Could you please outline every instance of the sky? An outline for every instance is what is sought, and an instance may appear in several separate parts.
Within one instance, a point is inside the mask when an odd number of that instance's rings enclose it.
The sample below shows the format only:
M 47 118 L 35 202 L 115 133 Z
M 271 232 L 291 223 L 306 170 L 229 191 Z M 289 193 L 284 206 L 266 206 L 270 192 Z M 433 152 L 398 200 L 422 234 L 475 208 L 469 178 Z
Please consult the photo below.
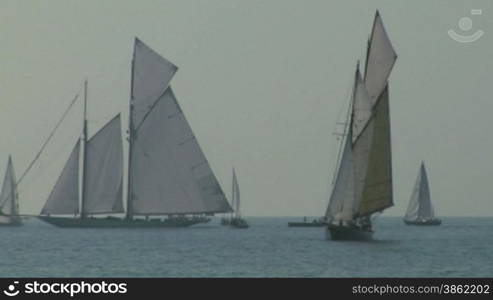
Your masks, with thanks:
M 156 51 L 180 67 L 171 84 L 181 106 L 224 191 L 230 198 L 231 170 L 235 166 L 242 195 L 242 214 L 248 216 L 322 216 L 327 206 L 339 143 L 333 133 L 341 130 L 337 122 L 343 120 L 347 108 L 356 60 L 363 61 L 375 11 L 379 9 L 398 58 L 390 79 L 390 97 L 394 206 L 384 212 L 389 216 L 404 216 L 421 160 L 426 162 L 433 204 L 438 216 L 493 216 L 491 189 L 493 173 L 493 138 L 489 127 L 493 108 L 491 94 L 493 79 L 491 52 L 493 44 L 493 2 L 489 0 L 375 0 L 371 1 L 349 0 L 141 0 L 62 0 L 34 1 L 0 0 L 0 173 L 5 171 L 8 155 L 12 154 L 17 176 L 23 173 L 72 99 L 80 95 L 75 105 L 38 162 L 19 185 L 21 213 L 38 214 L 81 131 L 83 86 L 84 79 L 89 81 L 88 98 L 89 135 L 93 134 L 117 113 L 121 113 L 126 125 L 130 87 L 130 69 L 134 38 L 138 37 Z M 485 33 L 475 42 L 461 43 L 448 36 L 449 29 L 466 37 L 481 29 Z M 460 18 L 473 20 L 471 30 L 459 25 Z M 471 9 L 481 9 L 481 15 L 471 13 Z

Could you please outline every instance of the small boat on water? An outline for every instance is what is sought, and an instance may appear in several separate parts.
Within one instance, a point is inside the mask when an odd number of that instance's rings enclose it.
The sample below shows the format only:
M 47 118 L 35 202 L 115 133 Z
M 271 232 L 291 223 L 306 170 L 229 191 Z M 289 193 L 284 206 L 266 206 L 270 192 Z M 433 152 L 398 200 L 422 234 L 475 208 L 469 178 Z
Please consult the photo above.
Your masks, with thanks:
M 325 218 L 313 219 L 315 220 L 309 221 L 305 216 L 301 222 L 288 222 L 288 226 L 291 227 L 322 227 L 326 225 Z
M 240 201 L 240 190 L 235 170 L 233 167 L 232 186 L 232 206 L 234 211 L 230 217 L 221 219 L 221 224 L 226 226 L 230 226 L 234 228 L 246 229 L 250 227 L 249 226 L 245 219 L 241 218 Z
M 388 80 L 397 57 L 383 24 L 381 17 L 377 10 L 374 20 L 373 27 L 367 50 L 366 65 L 364 79 L 361 75 L 358 62 L 356 69 L 350 103 L 344 126 L 344 132 L 339 136 L 341 140 L 337 167 L 335 173 L 332 190 L 325 216 L 327 221 L 326 238 L 334 240 L 370 240 L 373 234 L 372 221 L 375 216 L 393 205 L 391 143 L 391 130 L 389 104 L 389 84 Z
M 404 220 L 405 225 L 441 225 L 441 220 L 435 217 L 434 207 L 431 201 L 429 185 L 427 174 L 424 162 L 422 162 L 411 197 L 409 203 Z
M 13 163 L 10 155 L 8 161 L 7 167 L 4 178 L 0 195 L 0 227 L 7 226 L 20 226 L 23 224 L 20 216 L 19 215 L 19 208 L 17 187 L 17 183 L 14 171 Z

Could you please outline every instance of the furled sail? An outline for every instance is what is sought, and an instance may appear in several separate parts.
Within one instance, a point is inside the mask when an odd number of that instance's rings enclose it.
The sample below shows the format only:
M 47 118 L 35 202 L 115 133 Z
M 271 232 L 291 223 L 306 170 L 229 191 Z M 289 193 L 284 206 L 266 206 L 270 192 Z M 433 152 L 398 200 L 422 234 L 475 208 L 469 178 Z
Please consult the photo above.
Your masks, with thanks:
M 423 162 L 420 168 L 409 204 L 406 212 L 405 219 L 411 221 L 420 220 L 435 219 L 434 209 L 432 203 L 431 203 L 429 187 L 426 170 Z
M 11 156 L 9 156 L 8 163 L 3 182 L 2 187 L 0 194 L 0 223 L 6 223 L 12 221 L 13 218 L 17 218 L 14 216 L 19 214 L 19 211 L 16 186 L 16 179 L 12 161 Z
M 392 182 L 391 149 L 390 114 L 389 113 L 389 97 L 388 88 L 387 86 L 375 105 L 373 114 L 369 126 L 373 126 L 373 134 L 371 138 L 371 146 L 369 154 L 365 180 L 361 198 L 359 205 L 358 216 L 366 216 L 389 207 L 393 205 Z
M 354 189 L 354 172 L 352 148 L 352 132 L 351 127 L 345 139 L 345 142 L 336 178 L 330 198 L 325 217 L 328 221 L 348 221 L 353 219 L 354 213 L 354 204 L 355 200 Z
M 123 148 L 121 134 L 121 126 L 120 113 L 110 121 L 86 143 L 86 165 L 85 174 L 86 178 L 84 187 L 84 198 L 83 213 L 87 214 L 110 213 L 120 213 L 124 212 L 122 200 L 123 160 Z
M 240 206 L 240 192 L 236 174 L 234 168 L 233 171 L 233 197 L 235 205 L 234 208 L 236 217 L 238 218 L 241 217 Z
M 79 213 L 79 164 L 80 140 L 78 140 L 73 149 L 62 171 L 43 208 L 41 212 L 42 215 L 57 214 L 75 214 Z
M 369 42 L 366 65 L 365 78 L 365 84 L 372 102 L 372 105 L 374 105 L 387 84 L 387 81 L 397 58 L 397 55 L 388 36 L 379 12 L 377 11 L 374 21 L 371 37 Z
M 220 186 L 207 161 L 171 89 L 170 87 L 157 101 L 136 133 L 134 143 L 131 161 L 132 165 L 131 181 L 133 194 L 132 205 L 133 213 L 145 215 L 156 214 L 175 214 L 198 213 L 231 212 L 231 209 Z

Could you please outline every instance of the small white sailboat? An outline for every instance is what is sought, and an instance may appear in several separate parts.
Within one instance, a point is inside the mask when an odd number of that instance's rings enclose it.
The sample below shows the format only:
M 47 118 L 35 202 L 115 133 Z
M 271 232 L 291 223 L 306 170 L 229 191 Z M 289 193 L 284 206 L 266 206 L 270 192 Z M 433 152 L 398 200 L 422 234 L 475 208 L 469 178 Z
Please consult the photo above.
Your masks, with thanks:
M 18 200 L 17 183 L 15 175 L 14 170 L 13 164 L 11 156 L 9 156 L 8 163 L 2 187 L 0 194 L 0 226 L 18 226 L 22 225 L 22 221 L 19 215 L 19 207 Z
M 233 167 L 232 184 L 232 206 L 234 210 L 230 218 L 224 218 L 220 221 L 222 225 L 228 225 L 235 228 L 239 228 L 244 229 L 249 228 L 249 226 L 245 219 L 243 219 L 241 215 L 240 204 L 240 190 L 235 170 Z
M 429 184 L 424 162 L 422 162 L 411 197 L 409 203 L 404 219 L 404 223 L 408 225 L 441 225 L 441 220 L 435 217 L 435 214 L 433 204 L 431 202 Z
M 371 221 L 373 216 L 389 207 L 393 206 L 390 114 L 389 109 L 389 86 L 388 79 L 395 63 L 397 56 L 389 39 L 378 11 L 377 11 L 370 40 L 368 44 L 365 75 L 362 79 L 358 64 L 356 69 L 352 95 L 341 144 L 338 167 L 325 217 L 327 222 L 326 233 L 327 239 L 340 240 L 362 240 L 371 239 L 373 233 Z

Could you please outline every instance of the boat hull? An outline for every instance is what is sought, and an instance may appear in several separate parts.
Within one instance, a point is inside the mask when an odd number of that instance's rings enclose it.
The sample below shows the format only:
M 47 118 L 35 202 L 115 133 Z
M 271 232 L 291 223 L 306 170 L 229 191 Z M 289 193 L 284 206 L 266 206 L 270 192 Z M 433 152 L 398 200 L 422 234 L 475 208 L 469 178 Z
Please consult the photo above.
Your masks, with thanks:
M 11 227 L 22 226 L 23 224 L 22 220 L 20 218 L 14 217 L 16 218 L 10 217 L 0 216 L 0 227 Z
M 441 225 L 441 220 L 439 219 L 433 219 L 431 220 L 415 220 L 417 221 L 404 220 L 404 223 L 407 225 L 426 226 L 436 226 Z
M 169 218 L 164 220 L 154 219 L 149 220 L 141 219 L 135 219 L 131 220 L 127 219 L 110 217 L 106 218 L 87 218 L 81 219 L 79 218 L 38 216 L 38 218 L 45 222 L 60 228 L 141 228 L 186 227 L 201 223 L 206 223 L 210 221 L 210 219 L 205 217 L 185 218 Z
M 345 241 L 359 241 L 372 240 L 373 231 L 364 229 L 357 227 L 342 226 L 332 225 L 328 225 L 326 229 L 326 239 Z
M 291 227 L 322 227 L 327 225 L 325 223 L 317 222 L 288 222 L 288 226 Z
M 230 220 L 230 224 L 229 224 L 232 228 L 245 229 L 249 228 L 249 226 L 247 222 L 243 219 L 239 218 L 234 218 Z

